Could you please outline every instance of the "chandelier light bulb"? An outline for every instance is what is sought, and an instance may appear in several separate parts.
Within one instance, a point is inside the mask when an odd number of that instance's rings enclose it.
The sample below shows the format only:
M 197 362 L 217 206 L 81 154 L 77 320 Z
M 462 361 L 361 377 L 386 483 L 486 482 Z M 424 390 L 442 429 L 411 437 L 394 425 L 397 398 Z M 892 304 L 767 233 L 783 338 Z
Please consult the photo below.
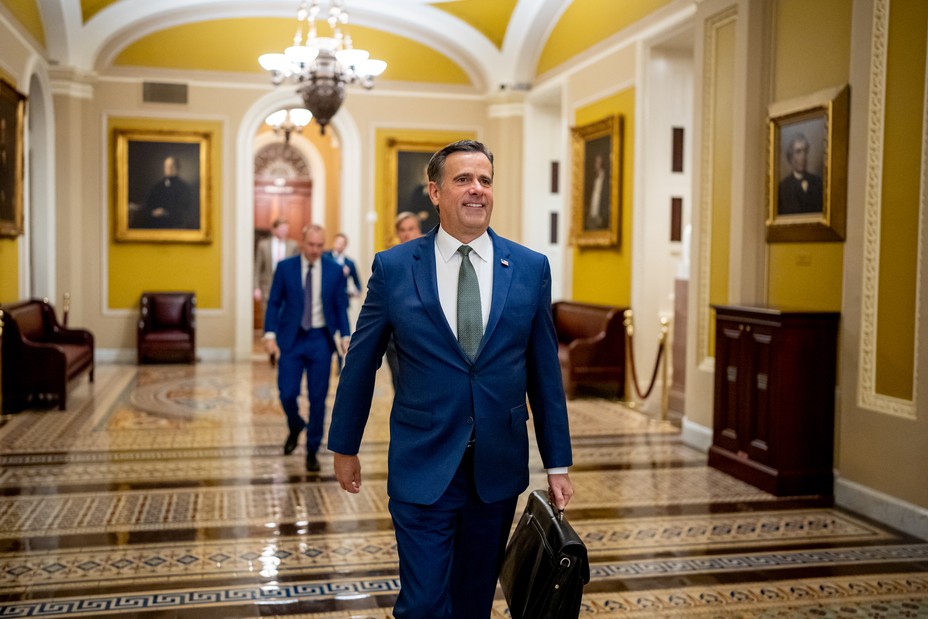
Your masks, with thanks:
M 336 52 L 336 59 L 343 65 L 349 67 L 356 67 L 368 59 L 370 55 L 367 51 L 359 49 L 343 49 Z
M 301 68 L 309 65 L 315 60 L 319 53 L 319 49 L 306 45 L 296 45 L 286 48 L 284 55 L 288 62 Z
M 386 62 L 382 60 L 372 59 L 367 59 L 356 65 L 356 71 L 361 75 L 372 77 L 378 76 L 384 72 L 387 66 Z
M 312 117 L 312 113 L 308 110 L 304 108 L 294 108 L 289 110 L 289 116 L 292 122 L 297 128 L 299 130 L 308 125 Z
M 287 110 L 278 110 L 267 117 L 265 121 L 270 127 L 278 128 L 282 126 L 287 117 Z

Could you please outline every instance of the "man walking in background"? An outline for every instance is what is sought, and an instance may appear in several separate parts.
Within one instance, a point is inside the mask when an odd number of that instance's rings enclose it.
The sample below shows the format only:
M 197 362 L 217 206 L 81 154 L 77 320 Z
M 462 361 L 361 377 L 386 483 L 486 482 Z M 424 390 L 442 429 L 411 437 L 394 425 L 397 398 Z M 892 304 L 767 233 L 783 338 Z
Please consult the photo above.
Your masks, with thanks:
M 254 299 L 261 303 L 262 317 L 266 311 L 267 301 L 274 272 L 278 263 L 284 259 L 298 254 L 300 250 L 297 241 L 289 238 L 289 224 L 285 219 L 279 218 L 272 223 L 271 236 L 263 239 L 258 243 L 255 254 L 254 271 Z
M 265 323 L 265 350 L 272 355 L 279 355 L 278 372 L 278 386 L 281 404 L 287 418 L 289 433 L 284 446 L 284 455 L 292 453 L 297 445 L 300 433 L 306 426 L 306 471 L 317 472 L 320 468 L 316 454 L 322 439 L 326 398 L 331 374 L 332 356 L 336 349 L 337 332 L 342 353 L 347 350 L 350 332 L 347 315 L 348 302 L 341 267 L 329 258 L 322 255 L 325 233 L 320 226 L 309 226 L 303 230 L 301 254 L 281 261 L 274 275 L 268 301 Z M 309 405 L 308 424 L 299 414 L 298 398 L 304 373 L 306 377 Z

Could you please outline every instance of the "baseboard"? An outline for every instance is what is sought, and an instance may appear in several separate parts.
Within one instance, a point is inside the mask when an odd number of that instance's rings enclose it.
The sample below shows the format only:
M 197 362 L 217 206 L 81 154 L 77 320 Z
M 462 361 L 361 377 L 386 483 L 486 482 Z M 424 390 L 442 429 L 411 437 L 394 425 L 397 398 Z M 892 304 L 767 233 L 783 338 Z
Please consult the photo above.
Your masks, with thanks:
M 843 478 L 836 474 L 834 493 L 836 505 L 856 512 L 924 540 L 928 540 L 928 510 L 862 485 Z
M 684 417 L 682 421 L 682 428 L 681 437 L 684 444 L 705 453 L 707 453 L 712 444 L 712 429 L 695 423 Z
M 112 364 L 133 364 L 137 362 L 137 351 L 134 349 L 116 349 L 96 348 L 94 357 L 96 363 L 101 364 L 111 363 Z M 229 362 L 233 360 L 233 352 L 231 348 L 198 348 L 196 352 L 197 362 Z

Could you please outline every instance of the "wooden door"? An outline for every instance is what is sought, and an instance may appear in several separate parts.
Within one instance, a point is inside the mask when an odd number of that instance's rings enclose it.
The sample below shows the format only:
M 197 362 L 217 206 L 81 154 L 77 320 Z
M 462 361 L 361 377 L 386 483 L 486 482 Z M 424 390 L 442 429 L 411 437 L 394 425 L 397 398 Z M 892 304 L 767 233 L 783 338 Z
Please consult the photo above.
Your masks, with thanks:
M 312 222 L 311 200 L 312 196 L 312 180 L 299 178 L 289 179 L 274 179 L 265 177 L 256 179 L 254 190 L 254 205 L 255 249 L 260 240 L 270 235 L 273 222 L 280 217 L 289 223 L 289 238 L 300 242 L 302 229 Z M 256 331 L 263 330 L 263 310 L 262 303 L 255 301 L 253 326 Z

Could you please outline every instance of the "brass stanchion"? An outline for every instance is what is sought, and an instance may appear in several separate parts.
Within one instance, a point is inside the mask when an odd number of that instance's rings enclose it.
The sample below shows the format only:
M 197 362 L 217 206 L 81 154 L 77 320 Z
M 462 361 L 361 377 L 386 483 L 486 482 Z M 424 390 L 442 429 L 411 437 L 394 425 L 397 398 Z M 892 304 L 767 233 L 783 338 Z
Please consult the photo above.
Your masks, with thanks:
M 660 330 L 659 345 L 659 351 L 664 350 L 662 371 L 661 416 L 661 420 L 664 421 L 668 420 L 669 399 L 668 365 L 670 356 L 670 351 L 667 345 L 667 335 L 669 331 L 669 319 L 661 316 L 660 321 L 661 326 Z
M 634 332 L 633 319 L 633 312 L 630 308 L 623 312 L 624 317 L 623 324 L 625 328 L 625 343 L 624 390 L 622 404 L 630 408 L 635 408 L 637 403 L 634 397 L 633 373 L 632 364 L 632 337 Z
M 68 325 L 68 319 L 69 315 L 70 303 L 71 296 L 69 292 L 65 292 L 63 296 L 63 305 L 62 322 L 62 326 L 67 327 Z

